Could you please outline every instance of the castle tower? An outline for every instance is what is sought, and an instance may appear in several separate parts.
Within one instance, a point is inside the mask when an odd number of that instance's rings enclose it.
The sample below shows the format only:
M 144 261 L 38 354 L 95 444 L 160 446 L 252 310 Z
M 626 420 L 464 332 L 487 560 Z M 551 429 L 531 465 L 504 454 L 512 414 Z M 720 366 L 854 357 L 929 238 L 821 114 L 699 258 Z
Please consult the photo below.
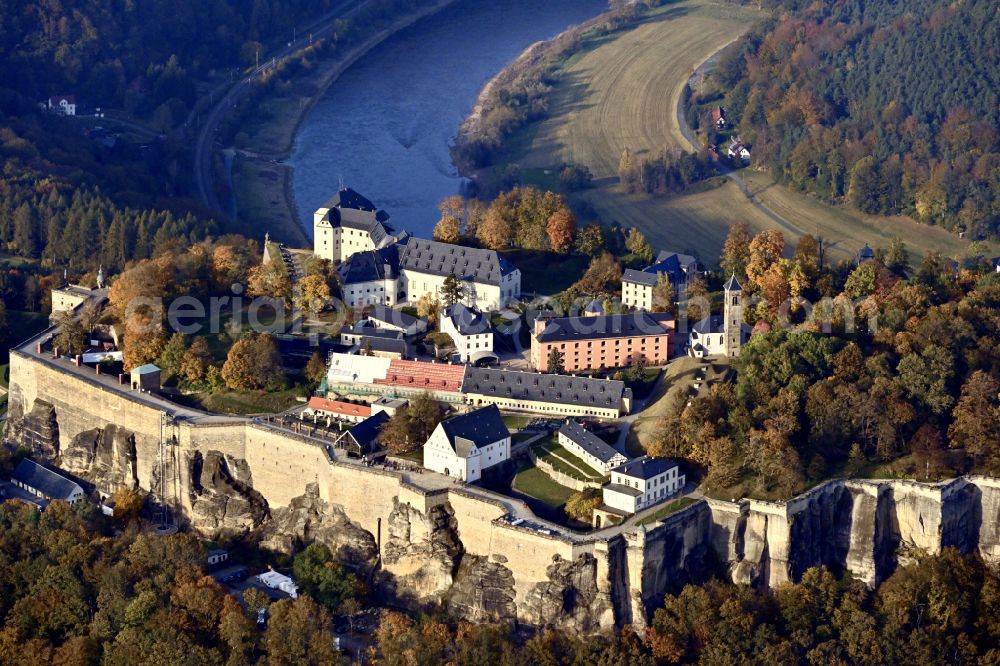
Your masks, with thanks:
M 723 329 L 725 340 L 725 356 L 730 357 L 735 357 L 739 355 L 742 344 L 743 310 L 743 291 L 734 274 L 724 286 L 725 293 Z

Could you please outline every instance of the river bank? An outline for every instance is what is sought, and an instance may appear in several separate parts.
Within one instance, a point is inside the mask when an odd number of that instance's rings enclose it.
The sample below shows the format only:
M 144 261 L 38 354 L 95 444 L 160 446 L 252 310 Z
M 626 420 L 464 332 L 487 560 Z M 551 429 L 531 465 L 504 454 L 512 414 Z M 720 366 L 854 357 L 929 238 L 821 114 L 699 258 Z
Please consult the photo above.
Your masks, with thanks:
M 440 0 L 434 4 L 398 19 L 343 55 L 303 61 L 305 72 L 285 84 L 279 84 L 258 106 L 260 112 L 254 120 L 244 125 L 235 137 L 235 154 L 232 166 L 232 186 L 236 209 L 236 216 L 243 228 L 269 232 L 273 238 L 294 246 L 311 246 L 311 231 L 301 226 L 292 186 L 293 167 L 285 162 L 290 158 L 296 137 L 303 122 L 316 103 L 347 69 L 390 37 L 458 1 Z

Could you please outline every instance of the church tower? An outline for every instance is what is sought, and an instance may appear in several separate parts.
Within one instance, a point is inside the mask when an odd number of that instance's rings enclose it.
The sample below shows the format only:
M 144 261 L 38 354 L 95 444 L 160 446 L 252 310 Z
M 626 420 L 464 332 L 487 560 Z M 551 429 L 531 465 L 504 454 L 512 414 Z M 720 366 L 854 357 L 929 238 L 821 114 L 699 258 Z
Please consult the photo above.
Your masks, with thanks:
M 730 357 L 735 357 L 739 355 L 743 340 L 742 334 L 743 326 L 743 301 L 744 293 L 734 274 L 724 286 L 725 296 L 723 329 L 725 341 L 725 356 Z

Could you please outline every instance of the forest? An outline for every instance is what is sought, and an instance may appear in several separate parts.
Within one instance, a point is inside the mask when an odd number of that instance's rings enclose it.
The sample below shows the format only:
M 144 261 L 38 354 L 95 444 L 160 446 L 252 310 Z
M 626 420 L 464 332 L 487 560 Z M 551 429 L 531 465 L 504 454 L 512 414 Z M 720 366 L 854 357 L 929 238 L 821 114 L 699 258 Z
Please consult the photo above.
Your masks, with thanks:
M 902 477 L 935 480 L 973 471 L 995 475 L 1000 472 L 1000 346 L 1000 275 L 985 264 L 962 268 L 932 253 L 912 268 L 901 240 L 876 250 L 872 261 L 825 266 L 819 242 L 805 235 L 790 254 L 779 231 L 765 231 L 753 237 L 739 223 L 730 230 L 721 261 L 725 275 L 736 275 L 745 289 L 744 319 L 754 333 L 735 362 L 736 381 L 715 386 L 708 395 L 691 399 L 679 392 L 661 423 L 651 453 L 682 458 L 706 471 L 705 486 L 728 497 L 746 495 L 784 499 L 831 476 L 873 478 Z
M 725 53 L 713 74 L 714 87 L 722 91 L 729 118 L 737 122 L 743 138 L 753 146 L 754 161 L 770 169 L 778 181 L 833 201 L 844 201 L 867 213 L 911 215 L 921 221 L 967 232 L 972 239 L 994 238 L 1000 229 L 1000 64 L 1000 23 L 993 0 L 952 3 L 941 0 L 805 2 L 801 0 L 777 0 L 772 4 L 777 17 L 754 30 Z
M 14 501 L 0 505 L 0 662 L 14 666 L 50 663 L 71 666 L 150 663 L 194 666 L 260 664 L 271 666 L 349 663 L 348 657 L 335 652 L 332 637 L 336 626 L 349 626 L 359 614 L 379 602 L 336 553 L 316 543 L 292 559 L 289 566 L 303 589 L 298 599 L 273 600 L 253 587 L 243 593 L 245 604 L 206 572 L 206 546 L 190 535 L 155 536 L 144 531 L 134 512 L 122 512 L 115 524 L 87 502 L 74 507 L 56 501 L 44 513 Z M 384 609 L 366 650 L 368 663 L 390 665 L 453 663 L 457 665 L 598 664 L 612 665 L 782 663 L 834 664 L 995 663 L 1000 635 L 1000 575 L 995 567 L 947 548 L 937 555 L 918 554 L 875 590 L 821 568 L 807 570 L 800 581 L 762 592 L 715 579 L 673 590 L 655 610 L 648 628 L 637 631 L 631 627 L 582 635 L 550 629 L 532 631 L 507 624 L 467 623 L 436 610 L 414 616 Z M 276 557 L 247 544 L 233 545 L 230 550 L 258 569 Z M 258 626 L 256 608 L 265 608 L 266 626 Z M 120 492 L 120 506 L 138 507 Z

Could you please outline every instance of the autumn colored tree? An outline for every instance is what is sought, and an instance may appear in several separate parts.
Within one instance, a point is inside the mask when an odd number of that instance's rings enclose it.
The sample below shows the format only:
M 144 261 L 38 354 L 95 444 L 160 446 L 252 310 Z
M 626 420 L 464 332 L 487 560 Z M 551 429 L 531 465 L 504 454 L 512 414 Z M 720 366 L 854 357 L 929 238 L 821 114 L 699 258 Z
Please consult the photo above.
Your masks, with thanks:
M 747 267 L 750 262 L 750 245 L 753 239 L 746 224 L 742 222 L 736 222 L 731 225 L 726 239 L 724 243 L 720 260 L 720 266 L 725 276 L 735 275 L 741 282 L 747 274 Z
M 583 227 L 577 235 L 575 246 L 577 251 L 585 255 L 592 257 L 596 256 L 605 249 L 605 240 L 602 228 L 599 224 L 592 223 Z
M 461 223 L 459 219 L 450 215 L 444 215 L 436 224 L 433 231 L 433 236 L 434 240 L 447 243 L 458 243 L 462 238 L 462 234 Z
M 332 611 L 336 610 L 346 599 L 358 597 L 364 593 L 363 585 L 354 574 L 347 571 L 325 544 L 319 542 L 315 542 L 296 555 L 293 562 L 293 576 L 299 586 L 316 601 Z
M 570 288 L 571 292 L 595 295 L 605 292 L 615 292 L 619 290 L 622 276 L 621 264 L 618 259 L 608 252 L 603 253 L 592 259 L 586 271 L 579 281 Z
M 423 294 L 417 301 L 416 308 L 418 316 L 427 320 L 430 326 L 436 326 L 440 316 L 441 303 L 431 292 Z
M 281 358 L 273 337 L 267 333 L 252 334 L 235 342 L 228 353 L 226 361 L 222 368 L 222 378 L 231 390 L 257 390 L 283 387 L 285 379 L 281 364 Z
M 313 352 L 303 371 L 303 376 L 310 382 L 314 384 L 319 384 L 326 376 L 328 369 L 325 359 L 318 346 Z
M 652 294 L 652 312 L 663 312 L 676 314 L 676 296 L 673 284 L 670 279 L 667 273 L 661 272 L 657 274 L 657 284 L 653 287 Z
M 572 249 L 576 235 L 576 220 L 572 213 L 566 208 L 561 208 L 550 216 L 547 222 L 547 232 L 551 249 L 559 254 L 566 254 Z
M 654 252 L 652 247 L 647 240 L 642 232 L 633 227 L 629 232 L 626 238 L 625 246 L 628 251 L 641 261 L 645 263 L 652 261 Z
M 490 207 L 478 229 L 478 238 L 485 247 L 495 250 L 507 249 L 511 246 L 514 230 L 512 226 L 500 212 Z
M 283 599 L 269 606 L 268 629 L 263 641 L 265 654 L 264 663 L 270 666 L 287 666 L 293 664 L 304 666 L 326 666 L 332 664 L 347 664 L 348 660 L 335 652 L 332 639 L 332 622 L 329 611 L 304 594 L 295 599 Z
M 775 230 L 766 230 L 755 236 L 749 245 L 749 256 L 746 266 L 746 272 L 750 289 L 755 292 L 761 289 L 760 281 L 769 268 L 781 259 L 785 244 L 783 235 Z
M 128 314 L 137 309 L 147 312 L 146 307 L 154 307 L 165 297 L 170 280 L 169 269 L 170 257 L 163 257 L 156 260 L 148 260 L 142 261 L 120 274 L 111 284 L 108 295 L 109 306 L 118 321 L 125 321 Z M 161 312 L 157 317 L 163 317 Z
M 140 489 L 131 489 L 124 486 L 116 491 L 113 496 L 114 506 L 114 517 L 115 521 L 121 524 L 127 524 L 139 517 L 145 503 L 146 497 L 146 493 Z
M 962 387 L 960 397 L 952 413 L 953 420 L 948 432 L 950 444 L 953 448 L 963 448 L 979 464 L 984 465 L 992 474 L 1000 469 L 1000 400 L 998 396 L 1000 385 L 992 376 L 981 370 L 976 370 L 968 379 Z
M 212 283 L 215 289 L 219 291 L 229 290 L 233 284 L 239 284 L 246 281 L 251 262 L 249 254 L 245 246 L 225 244 L 218 244 L 212 252 Z
M 205 380 L 208 371 L 208 367 L 212 360 L 212 356 L 206 340 L 203 336 L 196 336 L 184 354 L 181 363 L 179 372 L 188 381 L 197 383 Z
M 254 297 L 262 297 L 276 299 L 284 299 L 287 303 L 292 297 L 292 287 L 290 279 L 283 265 L 273 261 L 266 264 L 260 264 L 249 269 L 247 280 L 247 295 Z
M 319 275 L 307 275 L 298 282 L 298 293 L 294 297 L 295 307 L 306 313 L 316 315 L 331 303 L 331 292 L 326 279 Z
M 576 492 L 568 499 L 565 505 L 565 511 L 567 515 L 579 521 L 587 523 L 591 523 L 593 519 L 593 511 L 602 504 L 602 498 L 598 490 L 588 488 L 583 491 Z
M 129 370 L 148 363 L 154 363 L 158 361 L 165 347 L 167 340 L 163 326 L 161 322 L 150 317 L 136 312 L 126 320 L 123 343 L 123 356 L 125 369 Z

